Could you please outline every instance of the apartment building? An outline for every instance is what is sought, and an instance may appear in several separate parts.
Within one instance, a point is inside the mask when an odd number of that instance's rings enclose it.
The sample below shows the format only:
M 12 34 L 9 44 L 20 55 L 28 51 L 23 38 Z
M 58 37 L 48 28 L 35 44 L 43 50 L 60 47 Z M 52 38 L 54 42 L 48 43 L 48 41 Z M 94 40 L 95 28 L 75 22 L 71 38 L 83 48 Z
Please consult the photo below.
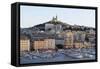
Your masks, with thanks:
M 73 35 L 74 35 L 70 30 L 69 32 L 66 32 L 65 36 L 66 34 L 65 43 L 65 48 L 73 48 L 73 39 L 74 41 Z
M 40 40 L 35 40 L 33 43 L 33 47 L 35 50 L 40 49 L 55 49 L 55 39 L 44 39 Z
M 20 51 L 30 51 L 30 39 L 26 36 L 25 35 L 21 35 L 20 40 Z

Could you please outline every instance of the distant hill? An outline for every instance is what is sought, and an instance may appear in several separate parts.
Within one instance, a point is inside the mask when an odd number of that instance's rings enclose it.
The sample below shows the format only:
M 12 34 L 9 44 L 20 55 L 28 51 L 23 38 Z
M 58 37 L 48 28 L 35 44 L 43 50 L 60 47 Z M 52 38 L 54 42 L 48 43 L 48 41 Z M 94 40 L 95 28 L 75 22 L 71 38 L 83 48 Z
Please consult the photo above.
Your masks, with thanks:
M 81 31 L 85 31 L 91 29 L 95 30 L 95 28 L 83 26 L 75 25 L 71 25 L 67 23 L 65 23 L 61 21 L 60 22 L 57 18 L 57 15 L 55 19 L 53 16 L 53 19 L 47 22 L 33 26 L 34 27 L 25 28 L 21 28 L 21 33 L 23 33 L 30 34 L 28 33 L 32 34 L 32 32 L 41 31 L 45 31 L 45 24 L 54 24 L 55 25 L 60 24 L 62 27 L 63 31 L 68 30 L 73 30 L 77 31 L 77 30 Z

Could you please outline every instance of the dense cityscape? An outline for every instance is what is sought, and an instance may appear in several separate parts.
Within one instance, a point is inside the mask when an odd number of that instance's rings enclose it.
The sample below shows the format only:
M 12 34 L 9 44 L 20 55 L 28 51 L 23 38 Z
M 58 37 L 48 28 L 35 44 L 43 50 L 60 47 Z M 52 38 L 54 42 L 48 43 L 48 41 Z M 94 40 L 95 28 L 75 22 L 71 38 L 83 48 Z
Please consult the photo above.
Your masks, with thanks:
M 20 63 L 22 64 L 29 63 L 33 63 L 50 62 L 68 61 L 85 60 L 91 60 L 95 59 L 95 28 L 91 27 L 75 25 L 71 25 L 63 22 L 59 20 L 57 16 L 55 17 L 54 17 L 49 21 L 38 25 L 32 26 L 34 27 L 25 28 L 21 28 L 20 33 Z

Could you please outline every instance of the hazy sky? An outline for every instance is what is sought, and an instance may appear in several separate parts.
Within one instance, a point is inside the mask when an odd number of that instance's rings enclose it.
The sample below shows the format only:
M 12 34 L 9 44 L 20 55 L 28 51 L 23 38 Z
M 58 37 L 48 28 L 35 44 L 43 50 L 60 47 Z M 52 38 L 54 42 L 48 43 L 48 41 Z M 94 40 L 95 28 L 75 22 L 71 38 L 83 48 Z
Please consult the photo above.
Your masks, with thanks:
M 95 10 L 87 9 L 78 9 L 68 8 L 64 8 L 50 7 L 41 7 L 37 6 L 39 7 L 35 6 L 21 6 L 20 13 L 21 17 L 20 21 L 21 19 L 21 24 L 20 22 L 21 26 L 20 24 L 21 28 L 33 27 L 32 26 L 46 22 L 51 20 L 54 15 L 55 18 L 56 14 L 58 16 L 58 20 L 59 20 L 66 23 L 73 25 L 75 24 L 78 25 L 82 25 L 86 26 L 95 27 Z

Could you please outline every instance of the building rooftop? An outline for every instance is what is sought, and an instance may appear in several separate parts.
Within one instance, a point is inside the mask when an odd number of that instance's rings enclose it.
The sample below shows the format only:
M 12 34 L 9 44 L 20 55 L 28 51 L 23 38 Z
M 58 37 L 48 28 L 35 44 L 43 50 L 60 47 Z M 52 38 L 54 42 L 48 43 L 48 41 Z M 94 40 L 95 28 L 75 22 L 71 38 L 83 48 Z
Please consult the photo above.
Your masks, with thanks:
M 21 34 L 20 37 L 20 39 L 25 40 L 29 39 L 29 36 L 25 35 L 26 34 Z

